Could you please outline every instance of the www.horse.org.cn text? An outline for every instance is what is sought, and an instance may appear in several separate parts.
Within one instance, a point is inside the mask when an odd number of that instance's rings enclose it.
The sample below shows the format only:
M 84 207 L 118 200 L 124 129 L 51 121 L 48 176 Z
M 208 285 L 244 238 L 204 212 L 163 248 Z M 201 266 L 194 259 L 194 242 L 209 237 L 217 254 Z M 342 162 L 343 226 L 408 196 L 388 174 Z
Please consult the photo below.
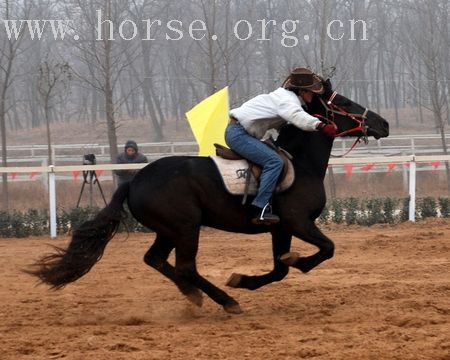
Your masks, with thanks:
M 143 41 L 153 41 L 157 40 L 178 41 L 185 39 L 196 41 L 218 41 L 233 38 L 238 41 L 277 41 L 285 48 L 292 48 L 312 40 L 308 32 L 308 27 L 306 23 L 299 20 L 283 20 L 285 21 L 262 19 L 251 21 L 240 19 L 229 26 L 229 34 L 218 34 L 212 29 L 208 28 L 207 22 L 203 20 L 193 20 L 189 22 L 174 19 L 166 21 L 155 19 L 145 19 L 138 23 L 130 19 L 126 19 L 120 22 L 115 22 L 104 17 L 101 10 L 96 10 L 95 35 L 94 39 L 85 37 L 72 20 L 0 20 L 3 24 L 3 28 L 9 40 L 19 38 L 25 31 L 32 40 L 41 40 L 48 36 L 53 37 L 54 40 L 73 40 L 77 41 L 88 40 L 103 41 L 107 40 L 112 41 L 120 40 L 129 41 L 139 39 Z M 364 41 L 368 40 L 368 30 L 366 20 L 333 20 L 327 23 L 326 36 L 333 41 L 347 40 L 352 41 L 360 40 Z

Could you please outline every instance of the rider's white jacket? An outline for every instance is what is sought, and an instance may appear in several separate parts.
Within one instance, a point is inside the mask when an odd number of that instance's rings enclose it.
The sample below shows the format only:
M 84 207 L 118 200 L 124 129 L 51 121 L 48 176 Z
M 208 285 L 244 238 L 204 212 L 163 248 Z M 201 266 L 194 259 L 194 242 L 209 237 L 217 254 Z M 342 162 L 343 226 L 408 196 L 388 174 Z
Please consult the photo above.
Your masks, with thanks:
M 249 134 L 260 139 L 263 137 L 267 130 L 274 129 L 279 129 L 281 125 L 287 122 L 292 124 L 305 131 L 316 131 L 318 125 L 321 121 L 307 113 L 302 107 L 299 97 L 292 92 L 283 88 L 280 88 L 268 94 L 262 94 L 255 97 L 246 102 L 240 107 L 230 110 L 230 116 L 236 118 Z

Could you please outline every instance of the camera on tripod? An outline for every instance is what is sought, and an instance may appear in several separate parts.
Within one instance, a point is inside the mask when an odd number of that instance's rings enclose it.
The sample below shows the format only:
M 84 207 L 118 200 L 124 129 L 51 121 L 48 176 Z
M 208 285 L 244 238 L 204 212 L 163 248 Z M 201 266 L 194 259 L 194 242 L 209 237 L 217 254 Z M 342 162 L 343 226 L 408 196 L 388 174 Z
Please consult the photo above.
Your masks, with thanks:
M 87 184 L 89 185 L 90 203 L 91 208 L 93 204 L 93 185 L 97 185 L 102 197 L 106 206 L 106 200 L 101 186 L 97 175 L 95 170 L 91 170 L 89 171 L 83 171 L 83 182 L 77 203 L 77 209 L 80 203 L 85 186 Z M 97 163 L 95 154 L 87 154 L 83 155 L 83 165 L 96 165 Z
M 83 165 L 96 165 L 96 158 L 95 154 L 85 154 L 83 157 Z

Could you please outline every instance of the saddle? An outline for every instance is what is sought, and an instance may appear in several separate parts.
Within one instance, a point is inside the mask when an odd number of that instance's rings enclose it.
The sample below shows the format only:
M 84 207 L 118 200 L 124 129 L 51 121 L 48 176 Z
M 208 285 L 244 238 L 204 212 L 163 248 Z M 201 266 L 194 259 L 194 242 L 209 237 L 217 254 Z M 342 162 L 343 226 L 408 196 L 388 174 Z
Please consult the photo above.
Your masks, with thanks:
M 211 157 L 221 174 L 224 185 L 228 192 L 234 195 L 244 195 L 242 203 L 245 205 L 248 195 L 256 195 L 262 170 L 260 166 L 250 162 L 232 150 L 224 146 L 218 144 L 214 144 L 216 151 L 216 156 Z M 270 140 L 266 140 L 265 144 L 275 150 L 284 162 L 283 170 L 278 180 L 277 184 L 276 193 L 287 190 L 293 183 L 295 177 L 293 165 L 291 161 L 292 157 L 289 153 L 273 144 Z

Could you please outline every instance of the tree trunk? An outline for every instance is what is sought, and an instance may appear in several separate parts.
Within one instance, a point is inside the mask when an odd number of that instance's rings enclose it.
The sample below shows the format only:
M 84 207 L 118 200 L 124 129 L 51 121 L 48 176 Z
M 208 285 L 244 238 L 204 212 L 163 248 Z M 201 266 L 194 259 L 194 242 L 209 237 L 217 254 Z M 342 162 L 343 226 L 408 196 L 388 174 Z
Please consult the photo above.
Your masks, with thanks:
M 322 75 L 325 74 L 328 65 L 327 56 L 326 49 L 327 51 L 327 38 L 328 40 L 327 31 L 327 26 L 329 22 L 330 12 L 329 0 L 323 0 L 322 15 L 322 23 L 320 41 L 320 70 Z
M 47 143 L 48 155 L 48 164 L 50 165 L 54 165 L 54 161 L 52 151 L 51 133 L 50 126 L 50 112 L 51 110 L 48 103 L 50 99 L 46 98 L 45 101 L 44 108 L 46 124 Z
M 164 125 L 165 121 L 165 117 L 159 100 L 154 90 L 153 84 L 151 82 L 147 85 L 149 85 L 150 95 L 151 93 L 151 98 L 158 114 L 159 118 L 160 126 Z
M 150 82 L 152 78 L 146 78 L 144 82 L 142 84 L 142 88 L 144 95 L 144 97 L 152 124 L 153 125 L 154 133 L 153 139 L 156 141 L 161 141 L 164 137 L 161 126 L 160 126 L 153 102 L 151 97 L 152 97 L 149 86 L 148 82 Z
M 105 106 L 107 126 L 108 140 L 109 140 L 110 156 L 111 163 L 116 163 L 118 154 L 115 116 L 113 87 L 111 81 L 112 77 L 111 64 L 112 41 L 105 35 L 104 46 L 105 53 L 104 57 L 105 63 L 104 62 L 105 84 L 104 90 L 105 100 Z M 106 12 L 108 19 L 111 18 L 111 4 L 110 0 L 107 0 L 106 4 Z M 109 34 L 109 24 L 105 23 L 104 24 L 105 29 L 104 34 Z
M 0 127 L 2 146 L 2 167 L 7 167 L 7 147 L 6 124 L 6 96 L 9 85 L 10 77 L 12 68 L 13 56 L 13 51 L 11 43 L 9 43 L 9 57 L 4 79 L 3 80 L 0 97 Z M 8 178 L 7 173 L 2 173 L 2 194 L 3 210 L 9 210 Z
M 106 112 L 107 128 L 108 136 L 110 151 L 110 158 L 112 163 L 116 163 L 118 154 L 117 143 L 116 126 L 115 122 L 114 109 L 113 90 L 111 84 L 111 77 L 107 75 L 105 86 L 105 102 Z M 109 57 L 106 63 L 106 68 L 108 69 L 106 73 L 110 75 L 109 72 Z
M 142 42 L 142 52 L 143 60 L 144 76 L 144 80 L 142 83 L 142 89 L 146 106 L 149 113 L 150 119 L 152 123 L 154 132 L 154 140 L 161 141 L 164 137 L 163 130 L 158 120 L 158 116 L 153 103 L 152 98 L 152 92 L 151 88 L 152 74 L 150 67 L 150 56 L 148 46 Z
M 7 167 L 7 154 L 6 131 L 5 116 L 6 118 L 5 109 L 5 97 L 6 89 L 3 89 L 2 94 L 0 101 L 0 128 L 2 144 L 2 167 Z M 8 181 L 8 173 L 2 173 L 2 206 L 3 210 L 8 210 L 9 206 Z
M 94 124 L 97 122 L 98 110 L 98 93 L 96 89 L 91 89 L 92 98 L 91 107 L 91 113 L 90 118 L 88 122 L 92 124 Z

